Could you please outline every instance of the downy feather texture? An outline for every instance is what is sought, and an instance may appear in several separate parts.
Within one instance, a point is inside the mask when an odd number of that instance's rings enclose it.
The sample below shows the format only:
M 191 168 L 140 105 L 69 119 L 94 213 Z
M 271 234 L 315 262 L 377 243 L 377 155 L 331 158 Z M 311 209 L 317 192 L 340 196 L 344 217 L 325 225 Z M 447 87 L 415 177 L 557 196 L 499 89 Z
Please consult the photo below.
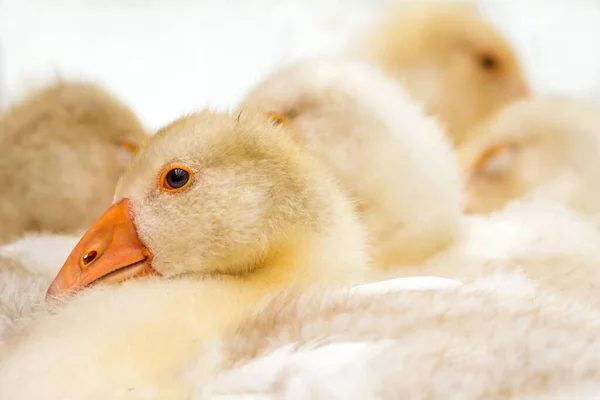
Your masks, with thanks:
M 278 297 L 202 352 L 196 364 L 186 371 L 189 380 L 196 384 L 193 400 L 220 399 L 397 399 L 401 398 L 462 399 L 551 399 L 559 395 L 565 398 L 594 398 L 600 395 L 600 313 L 581 304 L 545 293 L 520 274 L 499 273 L 470 283 L 437 290 L 402 290 L 368 296 L 350 295 L 338 292 L 320 296 L 289 294 Z
M 350 51 L 366 58 L 400 83 L 414 99 L 422 103 L 427 113 L 439 118 L 453 144 L 459 145 L 473 126 L 504 105 L 529 95 L 528 82 L 516 53 L 503 34 L 482 16 L 473 1 L 418 0 L 414 1 L 405 1 L 392 5 L 382 18 L 367 29 L 358 41 L 358 48 Z
M 109 205 L 117 180 L 129 162 L 135 149 L 141 146 L 146 137 L 145 130 L 132 111 L 100 86 L 85 82 L 58 81 L 27 94 L 25 98 L 13 104 L 0 115 L 0 186 L 11 190 L 3 190 L 0 199 L 0 242 L 9 242 L 28 232 L 67 233 L 72 234 L 84 229 Z

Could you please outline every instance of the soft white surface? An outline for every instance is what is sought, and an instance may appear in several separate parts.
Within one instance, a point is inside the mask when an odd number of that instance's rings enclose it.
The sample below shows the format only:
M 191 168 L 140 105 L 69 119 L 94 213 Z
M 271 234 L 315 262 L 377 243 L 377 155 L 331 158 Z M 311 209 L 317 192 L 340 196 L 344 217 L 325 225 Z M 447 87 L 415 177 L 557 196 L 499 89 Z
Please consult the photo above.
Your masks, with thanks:
M 453 288 L 462 284 L 462 283 L 456 280 L 429 276 L 419 276 L 421 277 L 400 278 L 390 279 L 382 281 L 359 285 L 353 288 L 352 291 L 358 294 L 362 294 L 373 295 L 403 290 L 435 290 L 449 288 Z
M 318 346 L 308 346 L 298 349 L 296 343 L 284 346 L 264 356 L 257 358 L 237 369 L 221 374 L 209 384 L 208 393 L 198 393 L 191 400 L 209 399 L 214 400 L 237 400 L 250 399 L 263 400 L 279 398 L 287 400 L 302 400 L 312 398 L 313 392 L 318 391 L 326 399 L 351 399 L 356 398 L 357 393 L 372 393 L 375 389 L 367 377 L 369 372 L 369 362 L 375 359 L 393 343 L 389 341 L 365 341 L 322 343 Z M 281 376 L 283 370 L 289 375 L 278 397 L 259 393 L 270 386 Z M 226 394 L 211 392 L 211 387 L 224 388 L 235 387 L 235 392 L 246 392 L 238 394 Z
M 55 275 L 63 264 L 72 250 L 80 239 L 80 236 L 45 234 L 29 234 L 11 243 L 0 246 L 0 256 L 20 261 L 29 271 L 51 276 Z
M 4 65 L 0 65 L 0 89 L 7 88 L 0 100 L 5 102 L 20 95 L 21 90 L 55 75 L 86 77 L 101 81 L 126 100 L 151 128 L 155 128 L 188 111 L 207 105 L 218 108 L 228 107 L 237 102 L 251 84 L 277 65 L 310 55 L 342 52 L 357 31 L 381 12 L 383 5 L 394 0 L 212 0 L 0 0 L 0 45 L 4 55 Z M 600 100 L 600 54 L 597 50 L 600 39 L 600 2 L 596 0 L 479 0 L 485 13 L 508 35 L 523 58 L 535 89 L 539 91 L 561 91 Z

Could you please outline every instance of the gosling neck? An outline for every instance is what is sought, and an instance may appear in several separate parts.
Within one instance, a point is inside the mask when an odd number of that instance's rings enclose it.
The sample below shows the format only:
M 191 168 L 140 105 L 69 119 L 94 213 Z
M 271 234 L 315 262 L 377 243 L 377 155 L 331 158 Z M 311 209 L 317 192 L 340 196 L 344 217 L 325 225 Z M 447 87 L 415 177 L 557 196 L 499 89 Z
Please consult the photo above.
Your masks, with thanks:
M 367 275 L 371 265 L 366 244 L 366 240 L 363 228 L 351 205 L 342 195 L 333 198 L 326 209 L 320 211 L 328 213 L 321 216 L 318 223 L 298 228 L 277 243 L 273 243 L 266 256 L 250 278 L 265 285 L 274 286 L 288 286 L 292 285 L 302 287 L 313 285 L 352 284 L 362 282 Z

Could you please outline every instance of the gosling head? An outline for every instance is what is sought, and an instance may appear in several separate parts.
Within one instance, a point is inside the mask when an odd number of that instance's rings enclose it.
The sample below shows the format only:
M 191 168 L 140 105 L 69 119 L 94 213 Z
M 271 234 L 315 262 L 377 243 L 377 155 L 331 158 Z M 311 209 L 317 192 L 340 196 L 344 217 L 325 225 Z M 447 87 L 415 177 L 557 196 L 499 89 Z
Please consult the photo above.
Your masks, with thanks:
M 499 32 L 481 17 L 473 5 L 457 2 L 434 1 L 402 6 L 369 32 L 366 42 L 367 51 L 373 60 L 391 75 L 399 79 L 415 99 L 423 102 L 427 111 L 440 119 L 446 127 L 449 135 L 456 144 L 460 143 L 469 128 L 498 108 L 507 103 L 527 95 L 529 91 L 522 69 L 512 48 Z
M 600 169 L 598 158 L 600 150 L 600 111 L 592 106 L 573 99 L 554 96 L 545 96 L 516 102 L 503 108 L 475 128 L 458 149 L 466 185 L 466 212 L 471 213 L 487 213 L 501 208 L 510 201 L 547 189 L 555 190 L 550 185 L 561 177 L 571 180 L 569 191 L 565 200 L 583 211 L 587 209 L 597 209 L 594 184 Z
M 158 132 L 135 158 L 120 180 L 115 193 L 114 203 L 83 237 L 66 262 L 48 291 L 49 296 L 73 292 L 98 282 L 113 283 L 152 274 L 168 277 L 187 274 L 244 276 L 265 267 L 276 260 L 285 266 L 285 257 L 311 240 L 311 236 L 327 229 L 335 223 L 332 210 L 338 200 L 325 172 L 295 143 L 285 128 L 261 114 L 242 113 L 236 116 L 203 112 L 179 120 Z
M 344 189 L 356 201 L 356 207 L 368 232 L 372 246 L 371 252 L 376 265 L 395 266 L 419 262 L 454 241 L 459 229 L 462 206 L 460 175 L 453 148 L 434 119 L 424 115 L 422 111 L 395 82 L 367 63 L 340 59 L 318 59 L 304 61 L 284 68 L 263 80 L 246 95 L 240 107 L 276 113 L 282 123 L 287 123 L 299 142 L 329 167 Z
M 124 105 L 101 88 L 91 84 L 75 82 L 59 82 L 32 93 L 20 103 L 16 103 L 0 117 L 0 185 L 12 188 L 0 201 L 0 218 L 3 226 L 0 239 L 9 239 L 26 231 L 65 232 L 71 233 L 83 229 L 94 221 L 110 203 L 117 181 L 146 137 L 143 127 L 133 113 Z

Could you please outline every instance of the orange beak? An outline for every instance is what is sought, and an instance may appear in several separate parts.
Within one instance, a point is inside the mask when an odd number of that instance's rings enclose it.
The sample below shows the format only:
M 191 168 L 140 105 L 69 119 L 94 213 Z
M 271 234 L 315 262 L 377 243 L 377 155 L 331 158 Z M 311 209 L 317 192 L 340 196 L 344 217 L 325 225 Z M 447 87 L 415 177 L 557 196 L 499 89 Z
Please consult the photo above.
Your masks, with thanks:
M 111 206 L 86 233 L 73 250 L 47 291 L 47 298 L 61 295 L 74 293 L 88 286 L 98 283 L 115 284 L 133 278 L 159 274 L 151 267 L 152 253 L 141 242 L 130 214 L 129 200 L 125 199 Z

